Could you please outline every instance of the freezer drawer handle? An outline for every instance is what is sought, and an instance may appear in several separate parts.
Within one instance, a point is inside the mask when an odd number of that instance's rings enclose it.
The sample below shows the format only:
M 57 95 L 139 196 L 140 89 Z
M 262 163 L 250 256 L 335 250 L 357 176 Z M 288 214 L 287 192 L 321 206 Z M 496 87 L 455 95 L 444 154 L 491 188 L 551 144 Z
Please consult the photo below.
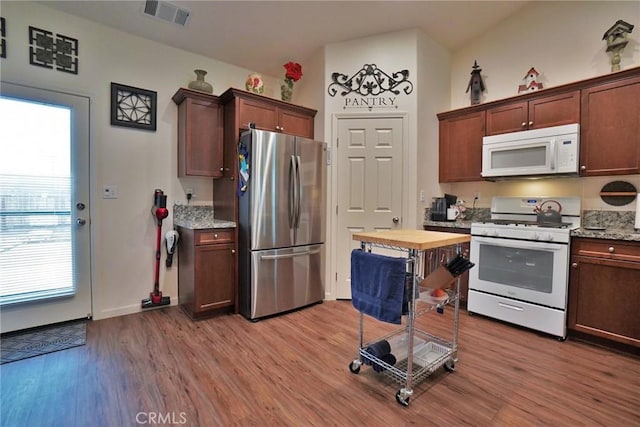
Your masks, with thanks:
M 320 249 L 314 249 L 316 250 L 311 250 L 306 252 L 298 253 L 287 254 L 275 255 L 263 255 L 259 258 L 266 260 L 276 259 L 287 258 L 291 258 L 300 256 L 304 256 L 316 254 L 320 252 Z
M 499 302 L 498 301 L 498 305 L 504 308 L 505 308 L 517 311 L 523 311 L 525 310 L 521 307 L 519 307 Z

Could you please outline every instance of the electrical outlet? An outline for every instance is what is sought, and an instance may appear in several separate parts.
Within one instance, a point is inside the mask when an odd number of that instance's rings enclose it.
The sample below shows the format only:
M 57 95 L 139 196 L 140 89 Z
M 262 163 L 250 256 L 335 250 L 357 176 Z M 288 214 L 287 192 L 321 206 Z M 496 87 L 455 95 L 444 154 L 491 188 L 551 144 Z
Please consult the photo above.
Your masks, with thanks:
M 187 188 L 186 191 L 186 197 L 187 201 L 189 201 L 196 196 L 193 193 L 193 189 L 189 188 Z
M 422 190 L 420 192 L 420 202 L 425 202 L 425 192 L 426 191 Z

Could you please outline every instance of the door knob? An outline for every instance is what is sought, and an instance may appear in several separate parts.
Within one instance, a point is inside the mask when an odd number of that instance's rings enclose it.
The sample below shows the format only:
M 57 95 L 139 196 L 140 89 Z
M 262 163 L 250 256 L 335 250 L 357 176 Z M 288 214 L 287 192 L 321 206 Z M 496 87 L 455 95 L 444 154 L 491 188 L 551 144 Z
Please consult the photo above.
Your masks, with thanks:
M 84 226 L 86 224 L 86 220 L 83 218 L 78 218 L 76 221 L 77 224 L 81 226 Z
M 399 217 L 393 217 L 392 221 L 396 224 L 399 223 Z

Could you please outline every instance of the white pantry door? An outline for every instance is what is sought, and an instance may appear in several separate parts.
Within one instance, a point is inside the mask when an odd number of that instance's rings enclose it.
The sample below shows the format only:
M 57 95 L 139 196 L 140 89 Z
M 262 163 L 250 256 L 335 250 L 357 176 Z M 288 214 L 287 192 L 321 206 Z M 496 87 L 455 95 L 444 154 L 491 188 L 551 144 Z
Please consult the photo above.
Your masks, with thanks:
M 0 147 L 2 154 L 0 161 L 0 307 L 1 333 L 82 318 L 91 316 L 89 181 L 89 97 L 0 82 Z
M 353 249 L 359 247 L 360 242 L 352 240 L 352 233 L 401 228 L 402 222 L 402 196 L 404 119 L 400 117 L 377 118 L 342 118 L 338 119 L 337 168 L 337 206 L 335 258 L 337 273 L 336 299 L 351 299 L 350 274 L 350 254 Z

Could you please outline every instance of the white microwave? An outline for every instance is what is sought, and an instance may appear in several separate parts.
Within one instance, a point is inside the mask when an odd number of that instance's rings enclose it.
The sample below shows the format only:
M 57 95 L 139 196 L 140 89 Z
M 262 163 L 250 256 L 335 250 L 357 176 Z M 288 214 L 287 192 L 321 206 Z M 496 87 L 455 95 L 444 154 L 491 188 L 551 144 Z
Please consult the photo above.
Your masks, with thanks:
M 579 170 L 579 124 L 565 125 L 484 137 L 482 147 L 482 177 L 487 178 L 513 177 L 520 176 L 565 175 L 577 175 Z

